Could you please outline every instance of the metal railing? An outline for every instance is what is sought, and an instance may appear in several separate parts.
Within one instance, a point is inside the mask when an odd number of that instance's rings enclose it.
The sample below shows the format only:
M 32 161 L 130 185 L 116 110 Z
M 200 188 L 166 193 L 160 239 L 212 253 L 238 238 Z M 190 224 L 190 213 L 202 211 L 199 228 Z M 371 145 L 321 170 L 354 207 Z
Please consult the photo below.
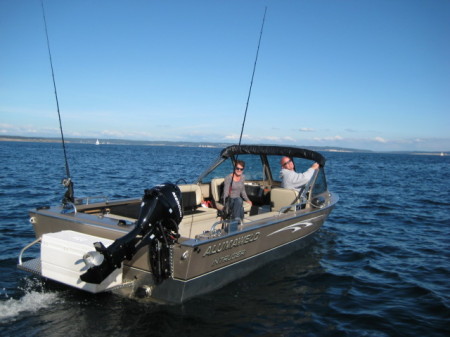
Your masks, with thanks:
M 23 255 L 25 251 L 29 249 L 31 247 L 40 242 L 41 242 L 42 238 L 40 237 L 24 247 L 20 252 L 19 255 L 18 260 L 18 264 L 19 266 L 23 265 L 22 258 Z

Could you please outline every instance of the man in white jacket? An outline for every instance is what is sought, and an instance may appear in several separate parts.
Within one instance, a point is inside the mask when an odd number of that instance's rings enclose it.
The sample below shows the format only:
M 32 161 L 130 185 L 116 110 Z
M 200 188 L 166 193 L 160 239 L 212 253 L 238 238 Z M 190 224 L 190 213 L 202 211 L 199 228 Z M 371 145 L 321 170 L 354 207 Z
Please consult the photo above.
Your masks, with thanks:
M 283 157 L 280 162 L 282 168 L 280 173 L 282 180 L 282 188 L 294 189 L 298 191 L 305 185 L 309 182 L 313 175 L 315 170 L 319 169 L 319 164 L 315 163 L 306 171 L 302 173 L 295 172 L 294 168 L 294 164 L 291 158 L 287 157 Z

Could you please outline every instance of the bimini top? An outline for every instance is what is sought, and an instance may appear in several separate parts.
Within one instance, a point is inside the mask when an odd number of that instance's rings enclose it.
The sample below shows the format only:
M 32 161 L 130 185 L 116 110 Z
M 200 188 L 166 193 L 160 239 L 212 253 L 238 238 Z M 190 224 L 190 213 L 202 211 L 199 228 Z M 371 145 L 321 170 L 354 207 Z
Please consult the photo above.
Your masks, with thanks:
M 292 157 L 297 157 L 312 160 L 316 162 L 323 167 L 326 161 L 325 157 L 319 153 L 311 150 L 296 147 L 276 146 L 252 145 L 233 145 L 223 149 L 220 154 L 221 157 L 226 158 L 241 154 L 255 154 L 272 155 L 276 155 Z

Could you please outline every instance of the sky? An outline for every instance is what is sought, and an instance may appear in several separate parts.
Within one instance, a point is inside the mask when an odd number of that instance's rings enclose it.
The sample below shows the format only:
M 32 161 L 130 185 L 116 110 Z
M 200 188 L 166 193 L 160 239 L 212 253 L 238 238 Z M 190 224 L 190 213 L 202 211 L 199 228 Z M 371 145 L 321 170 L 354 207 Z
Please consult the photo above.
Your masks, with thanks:
M 178 0 L 43 0 L 64 136 L 84 138 L 238 143 L 246 106 L 265 7 L 267 11 L 242 140 L 242 144 L 271 144 L 342 147 L 380 151 L 450 151 L 450 0 Z M 59 137 L 60 129 L 40 0 L 0 0 L 0 135 Z

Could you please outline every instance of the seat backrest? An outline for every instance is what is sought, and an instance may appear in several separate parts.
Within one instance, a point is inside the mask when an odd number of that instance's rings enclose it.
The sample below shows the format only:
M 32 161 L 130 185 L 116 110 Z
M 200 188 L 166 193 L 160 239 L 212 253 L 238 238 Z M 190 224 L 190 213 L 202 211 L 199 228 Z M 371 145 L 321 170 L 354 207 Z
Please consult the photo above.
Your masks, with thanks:
M 276 211 L 276 212 L 280 211 L 281 208 L 288 206 L 295 203 L 299 201 L 299 192 L 295 190 L 291 189 L 281 188 L 272 188 L 271 192 L 270 193 L 271 207 L 272 211 Z
M 220 199 L 222 198 L 223 190 L 224 178 L 215 178 L 211 180 L 211 193 L 214 200 L 217 205 L 217 203 L 221 203 L 224 201 Z
M 200 186 L 196 184 L 181 184 L 183 185 L 178 185 L 182 194 L 182 199 L 183 209 L 186 210 L 192 210 L 196 208 L 201 204 L 202 200 L 202 195 Z

